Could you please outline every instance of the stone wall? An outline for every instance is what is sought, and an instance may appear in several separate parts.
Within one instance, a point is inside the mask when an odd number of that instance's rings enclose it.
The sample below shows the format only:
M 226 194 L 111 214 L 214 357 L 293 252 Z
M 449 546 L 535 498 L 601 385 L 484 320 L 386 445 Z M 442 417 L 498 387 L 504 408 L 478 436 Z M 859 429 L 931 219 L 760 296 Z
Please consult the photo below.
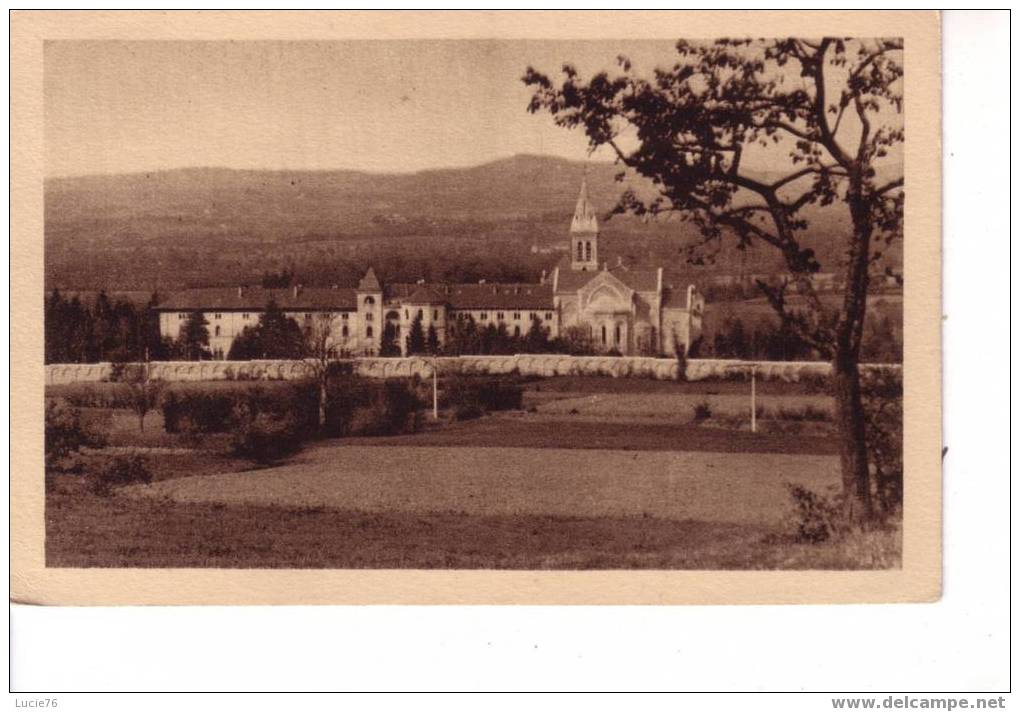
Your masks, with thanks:
M 507 356 L 468 356 L 429 358 L 414 357 L 394 358 L 358 358 L 353 360 L 356 372 L 362 376 L 376 378 L 420 376 L 424 378 L 432 375 L 433 361 L 438 365 L 440 374 L 520 374 L 546 377 L 572 375 L 651 378 L 661 380 L 676 380 L 678 363 L 672 359 L 644 357 L 572 356 L 551 354 L 533 355 L 522 354 Z M 152 362 L 151 377 L 171 381 L 254 380 L 292 380 L 310 375 L 305 362 L 284 360 L 253 361 Z M 754 368 L 760 379 L 798 382 L 805 378 L 822 377 L 831 371 L 827 362 L 773 362 L 712 359 L 690 359 L 687 364 L 687 379 L 692 381 L 735 377 Z M 46 364 L 46 384 L 53 385 L 81 382 L 99 382 L 111 380 L 112 366 L 108 363 L 93 364 Z M 863 368 L 900 369 L 899 365 L 868 365 Z

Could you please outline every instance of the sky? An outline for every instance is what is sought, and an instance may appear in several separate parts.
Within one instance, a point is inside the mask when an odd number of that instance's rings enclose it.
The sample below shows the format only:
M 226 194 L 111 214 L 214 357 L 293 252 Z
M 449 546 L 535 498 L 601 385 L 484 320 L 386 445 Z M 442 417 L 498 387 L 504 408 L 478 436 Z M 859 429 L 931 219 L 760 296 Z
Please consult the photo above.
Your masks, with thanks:
M 526 108 L 533 92 L 520 79 L 529 65 L 557 79 L 564 61 L 573 64 L 584 78 L 603 70 L 617 73 L 616 57 L 628 56 L 638 76 L 651 76 L 655 67 L 671 67 L 677 58 L 672 40 L 567 41 L 557 40 L 390 40 L 382 41 L 48 41 L 44 48 L 44 105 L 46 173 L 47 177 L 138 172 L 185 167 L 224 167 L 241 169 L 354 170 L 394 173 L 476 165 L 521 153 L 542 154 L 583 161 L 589 154 L 584 132 L 557 127 L 548 113 L 529 114 Z M 743 165 L 765 170 L 775 165 L 776 154 L 755 156 L 752 150 L 744 154 Z M 839 132 L 855 137 L 859 125 L 850 111 Z M 804 82 L 790 62 L 786 82 Z M 609 149 L 601 149 L 592 160 L 613 160 Z M 785 168 L 788 147 L 779 146 Z
M 581 161 L 588 154 L 584 134 L 556 127 L 548 114 L 529 114 L 526 109 L 531 93 L 520 79 L 528 65 L 554 75 L 566 60 L 586 74 L 615 67 L 615 57 L 622 53 L 648 74 L 655 65 L 670 66 L 675 58 L 672 41 L 464 41 L 190 42 L 51 41 L 46 44 L 44 56 L 46 176 L 133 172 L 192 166 L 216 166 L 251 169 L 355 169 L 382 172 L 410 172 L 424 169 L 474 165 L 520 153 L 547 154 Z

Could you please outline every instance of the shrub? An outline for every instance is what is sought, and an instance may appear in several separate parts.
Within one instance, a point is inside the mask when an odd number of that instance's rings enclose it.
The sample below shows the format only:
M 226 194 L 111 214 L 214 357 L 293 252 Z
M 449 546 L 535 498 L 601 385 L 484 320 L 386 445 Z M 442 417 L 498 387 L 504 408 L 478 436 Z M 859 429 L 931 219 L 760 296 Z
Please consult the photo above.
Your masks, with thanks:
M 823 422 L 827 422 L 833 419 L 832 414 L 829 410 L 810 404 L 800 408 L 792 408 L 780 407 L 777 412 L 777 417 L 782 420 Z
M 90 477 L 90 488 L 93 493 L 103 497 L 112 494 L 113 488 L 138 483 L 148 483 L 152 481 L 152 476 L 143 458 L 135 453 L 128 455 L 117 455 L 110 459 Z
M 164 421 L 164 429 L 169 433 L 180 433 L 182 421 L 186 418 L 192 433 L 202 434 L 216 432 L 227 432 L 231 425 L 230 418 L 236 404 L 237 395 L 222 391 L 206 390 L 178 392 L 170 389 L 162 397 L 160 407 Z
M 454 418 L 459 421 L 470 420 L 479 418 L 484 415 L 484 410 L 476 403 L 462 403 L 454 407 Z
M 842 517 L 839 497 L 827 497 L 799 485 L 787 483 L 787 487 L 794 505 L 793 521 L 794 525 L 794 537 L 798 542 L 819 543 L 834 538 L 845 531 Z
M 105 434 L 82 423 L 81 411 L 57 400 L 50 400 L 46 402 L 45 419 L 45 467 L 56 467 L 64 459 L 84 447 L 102 447 L 105 443 Z
M 897 513 L 902 505 L 903 491 L 903 443 L 902 374 L 896 371 L 880 369 L 866 371 L 861 373 L 862 402 L 865 420 L 865 433 L 868 449 L 870 467 L 873 478 L 876 503 L 882 513 L 888 515 Z
M 447 405 L 453 408 L 456 414 L 457 408 L 464 408 L 467 413 L 473 408 L 486 412 L 522 409 L 524 387 L 515 378 L 498 377 L 494 378 L 454 378 L 449 380 L 446 385 L 444 396 Z
M 694 412 L 693 418 L 694 422 L 701 422 L 712 417 L 711 405 L 707 401 L 702 401 L 695 405 L 693 410 Z
M 235 423 L 232 442 L 234 452 L 261 464 L 270 464 L 294 453 L 300 448 L 302 437 L 296 421 L 293 417 L 262 413 L 254 414 L 249 410 L 242 406 L 233 418 Z

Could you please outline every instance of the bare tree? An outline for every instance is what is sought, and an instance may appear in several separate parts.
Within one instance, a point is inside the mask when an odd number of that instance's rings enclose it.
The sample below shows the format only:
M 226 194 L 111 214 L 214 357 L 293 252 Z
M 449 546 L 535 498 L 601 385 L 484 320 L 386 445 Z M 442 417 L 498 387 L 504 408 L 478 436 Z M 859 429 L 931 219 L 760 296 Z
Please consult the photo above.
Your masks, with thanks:
M 758 283 L 785 325 L 832 362 L 840 440 L 845 517 L 855 523 L 872 517 L 872 498 L 859 372 L 859 358 L 870 278 L 887 247 L 902 235 L 904 188 L 901 163 L 891 162 L 898 174 L 879 176 L 876 164 L 904 140 L 902 109 L 903 42 L 899 39 L 824 39 L 720 40 L 711 43 L 677 42 L 677 62 L 648 79 L 636 76 L 627 58 L 617 58 L 622 71 L 614 78 L 603 72 L 584 82 L 573 67 L 565 64 L 559 86 L 530 66 L 522 80 L 535 90 L 528 110 L 549 112 L 559 126 L 584 129 L 592 149 L 607 145 L 621 164 L 650 179 L 656 190 L 654 199 L 640 199 L 633 190 L 625 192 L 615 211 L 648 216 L 674 212 L 697 227 L 701 238 L 691 256 L 731 236 L 742 248 L 758 242 L 780 251 L 790 275 L 777 285 Z M 846 292 L 838 309 L 827 309 L 816 292 L 812 276 L 822 268 L 813 250 L 805 244 L 808 206 L 840 208 L 848 212 L 850 229 L 829 239 L 840 241 Z M 788 290 L 796 291 L 804 307 L 796 307 L 787 297 Z M 761 169 L 763 155 L 768 157 L 768 172 Z
M 138 364 L 119 364 L 119 380 L 124 384 L 128 392 L 128 400 L 131 410 L 138 416 L 139 431 L 144 433 L 144 421 L 147 413 L 158 407 L 160 399 L 166 385 L 164 381 L 151 378 L 151 370 L 149 361 Z
M 346 351 L 343 342 L 337 338 L 333 325 L 333 313 L 321 312 L 315 315 L 305 334 L 306 365 L 317 382 L 319 394 L 318 411 L 318 425 L 321 431 L 325 426 L 329 381 L 338 368 L 339 360 Z

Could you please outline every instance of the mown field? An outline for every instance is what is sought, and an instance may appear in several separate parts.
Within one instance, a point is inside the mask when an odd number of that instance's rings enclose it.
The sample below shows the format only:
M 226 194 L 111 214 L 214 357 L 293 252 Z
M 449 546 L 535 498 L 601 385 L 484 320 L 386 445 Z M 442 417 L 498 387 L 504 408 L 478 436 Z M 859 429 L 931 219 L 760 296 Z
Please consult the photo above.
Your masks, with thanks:
M 790 483 L 826 494 L 838 483 L 838 465 L 830 421 L 824 418 L 828 398 L 796 384 L 759 384 L 763 418 L 758 433 L 749 432 L 748 383 L 665 383 L 639 379 L 563 378 L 528 382 L 522 409 L 464 421 L 453 421 L 447 412 L 416 433 L 312 442 L 283 463 L 261 468 L 230 453 L 224 434 L 196 438 L 164 433 L 159 413 L 150 414 L 141 433 L 136 418 L 122 408 L 83 408 L 83 413 L 108 428 L 108 450 L 140 452 L 152 471 L 152 483 L 124 486 L 103 497 L 90 490 L 81 474 L 56 474 L 47 492 L 46 551 L 49 566 L 71 567 L 610 568 L 883 568 L 899 565 L 899 533 L 894 530 L 858 534 L 837 542 L 806 544 L 792 541 Z M 706 402 L 712 415 L 699 419 L 694 412 Z M 215 388 L 244 388 L 251 384 L 221 384 Z

